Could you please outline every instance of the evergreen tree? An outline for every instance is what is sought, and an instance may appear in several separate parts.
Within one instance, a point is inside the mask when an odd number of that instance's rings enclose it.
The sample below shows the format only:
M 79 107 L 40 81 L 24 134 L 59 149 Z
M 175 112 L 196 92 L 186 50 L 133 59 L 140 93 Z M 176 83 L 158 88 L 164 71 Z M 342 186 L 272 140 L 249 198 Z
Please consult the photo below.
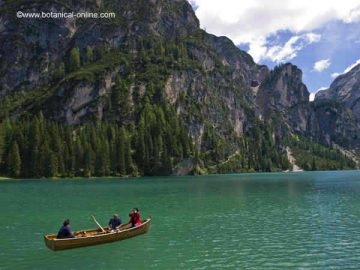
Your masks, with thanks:
M 132 167 L 134 166 L 133 164 L 131 146 L 130 138 L 126 134 L 125 149 L 125 160 L 126 174 L 130 174 L 133 173 L 134 168 Z
M 127 86 L 125 81 L 121 80 L 120 76 L 118 74 L 115 79 L 115 84 L 113 88 L 112 87 L 111 100 L 111 110 L 120 122 L 123 123 L 127 120 L 131 109 L 129 105 L 130 92 L 128 87 Z
M 145 125 L 144 118 L 141 118 L 138 129 L 138 132 L 136 142 L 136 160 L 138 165 L 142 172 L 144 172 L 147 160 L 146 159 L 145 139 Z
M 78 70 L 80 67 L 80 53 L 79 48 L 75 47 L 70 51 L 70 54 L 68 64 L 68 70 L 71 72 Z
M 84 170 L 84 152 L 82 144 L 80 138 L 77 138 L 75 145 L 75 167 L 76 175 L 82 175 Z
M 197 143 L 195 146 L 193 162 L 194 174 L 198 174 L 198 171 L 200 167 L 200 158 L 199 147 Z
M 98 141 L 98 144 L 96 150 L 96 157 L 95 174 L 98 176 L 108 176 L 110 172 L 110 166 L 109 151 L 109 147 L 108 142 L 103 140 L 103 138 L 100 138 L 102 139 Z
M 93 62 L 94 60 L 94 53 L 92 48 L 88 46 L 87 45 L 86 52 L 86 63 L 88 64 Z
M 90 145 L 91 144 L 86 144 L 85 148 L 84 149 L 84 176 L 87 177 L 91 177 L 94 173 L 94 166 L 95 160 L 94 153 Z
M 125 153 L 126 137 L 124 127 L 120 129 L 120 134 L 118 144 L 118 171 L 120 174 L 121 175 L 125 175 L 126 173 Z
M 315 158 L 312 159 L 312 164 L 311 169 L 312 171 L 316 171 L 317 169 Z
M 56 156 L 55 153 L 47 149 L 44 154 L 45 159 L 44 160 L 44 176 L 47 177 L 53 177 L 57 176 L 58 172 L 58 161 Z
M 9 154 L 8 153 L 7 164 L 8 172 L 9 176 L 15 177 L 19 177 L 20 176 L 21 168 L 21 160 L 20 156 L 19 149 L 18 145 L 16 141 L 14 141 L 11 146 Z
M 165 149 L 163 152 L 162 158 L 163 170 L 162 174 L 167 175 L 171 174 L 172 172 L 172 161 L 170 156 L 169 155 L 167 150 Z
M 54 78 L 58 80 L 63 78 L 65 74 L 65 66 L 63 62 L 61 62 L 58 67 L 54 70 Z
M 31 122 L 29 138 L 29 142 L 31 142 L 29 150 L 29 162 L 28 175 L 31 177 L 41 177 L 40 173 L 42 169 L 41 164 L 41 159 L 40 161 L 41 156 L 39 151 L 41 139 L 41 134 L 40 129 L 41 129 L 39 120 L 40 119 L 36 118 Z
M 4 151 L 5 135 L 5 127 L 1 122 L 0 124 L 0 167 L 1 169 L 2 160 Z

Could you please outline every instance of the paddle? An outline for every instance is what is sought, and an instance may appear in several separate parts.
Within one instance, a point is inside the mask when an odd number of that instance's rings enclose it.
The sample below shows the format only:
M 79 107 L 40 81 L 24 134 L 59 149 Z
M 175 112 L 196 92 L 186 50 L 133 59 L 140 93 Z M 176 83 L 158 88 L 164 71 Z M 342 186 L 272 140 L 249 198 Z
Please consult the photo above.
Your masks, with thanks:
M 103 232 L 105 232 L 104 228 L 102 227 L 96 219 L 94 215 L 91 215 L 91 217 L 92 217 L 94 221 L 102 231 Z

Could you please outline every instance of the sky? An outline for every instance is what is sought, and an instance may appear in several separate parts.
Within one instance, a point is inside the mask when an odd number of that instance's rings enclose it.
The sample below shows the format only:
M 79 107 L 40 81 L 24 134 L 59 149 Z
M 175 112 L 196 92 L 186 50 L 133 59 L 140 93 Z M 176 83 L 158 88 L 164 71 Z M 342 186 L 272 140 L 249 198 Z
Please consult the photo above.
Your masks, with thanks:
M 355 65 L 360 63 L 360 0 L 264 0 L 188 0 L 192 5 L 203 29 L 212 34 L 229 37 L 238 47 L 248 52 L 253 57 L 255 62 L 267 65 L 271 68 L 281 63 L 291 62 L 303 70 L 303 79 L 309 90 L 311 100 L 318 90 L 326 89 L 337 76 L 348 71 Z

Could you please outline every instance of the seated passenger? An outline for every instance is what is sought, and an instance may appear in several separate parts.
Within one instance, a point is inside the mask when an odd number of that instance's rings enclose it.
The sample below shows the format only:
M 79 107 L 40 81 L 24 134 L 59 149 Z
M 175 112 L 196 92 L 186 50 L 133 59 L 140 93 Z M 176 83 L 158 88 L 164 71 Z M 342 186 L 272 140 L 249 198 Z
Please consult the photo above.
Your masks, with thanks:
M 67 219 L 63 222 L 63 226 L 60 229 L 57 235 L 57 237 L 58 239 L 73 238 L 75 237 L 73 231 L 72 233 L 70 225 L 70 221 L 71 220 Z
M 120 218 L 119 218 L 117 214 L 115 214 L 114 213 L 113 218 L 111 218 L 108 224 L 110 229 L 113 230 L 115 230 L 119 228 L 122 223 Z
M 135 209 L 132 209 L 129 215 L 130 219 L 129 224 L 130 222 L 132 227 L 136 227 L 142 224 L 141 219 L 140 221 L 141 214 L 140 216 L 139 209 L 137 208 L 133 208 Z

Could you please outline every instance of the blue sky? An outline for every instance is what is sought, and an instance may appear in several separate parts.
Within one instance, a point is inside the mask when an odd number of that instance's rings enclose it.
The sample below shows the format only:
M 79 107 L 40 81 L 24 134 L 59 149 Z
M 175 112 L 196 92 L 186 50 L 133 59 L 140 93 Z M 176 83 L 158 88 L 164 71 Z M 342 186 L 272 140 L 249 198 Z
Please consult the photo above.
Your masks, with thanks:
M 325 1 L 305 0 L 301 1 L 295 0 L 278 0 L 274 1 L 262 0 L 190 0 L 200 21 L 201 27 L 211 34 L 227 36 L 240 48 L 250 53 L 256 62 L 271 67 L 284 62 L 291 62 L 303 70 L 303 79 L 308 88 L 309 92 L 315 93 L 318 89 L 329 86 L 337 74 L 341 74 L 360 59 L 360 0 L 329 0 Z
M 336 73 L 341 73 L 348 67 L 360 59 L 360 23 L 355 23 L 347 24 L 340 21 L 333 21 L 315 32 L 321 34 L 321 38 L 319 42 L 310 44 L 298 52 L 297 56 L 288 61 L 303 69 L 303 79 L 308 88 L 309 92 L 314 92 L 319 89 L 324 87 L 328 87 L 334 79 Z M 329 66 L 323 70 L 314 70 L 314 63 L 322 60 L 328 60 Z M 280 43 L 285 43 L 293 34 L 289 32 L 282 32 L 277 34 L 276 39 L 280 39 Z M 273 61 L 270 59 L 264 59 L 259 62 L 273 68 L 278 63 Z M 248 51 L 248 46 L 240 45 L 239 47 Z M 271 40 L 275 37 L 271 37 L 270 42 Z

